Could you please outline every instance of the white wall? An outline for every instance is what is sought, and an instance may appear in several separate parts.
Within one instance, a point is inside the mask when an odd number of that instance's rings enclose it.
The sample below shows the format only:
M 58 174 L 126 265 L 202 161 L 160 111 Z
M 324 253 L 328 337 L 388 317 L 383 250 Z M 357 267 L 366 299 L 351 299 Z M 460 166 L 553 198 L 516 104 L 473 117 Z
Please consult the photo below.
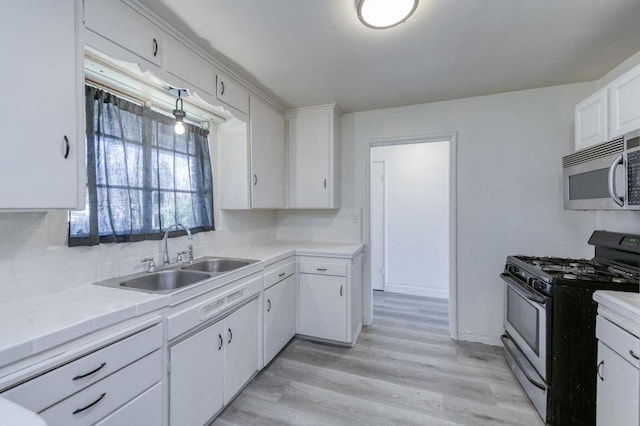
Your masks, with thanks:
M 351 243 L 362 243 L 362 230 L 361 217 L 362 213 L 360 208 L 349 209 L 321 210 L 283 210 L 277 212 L 277 239 L 287 241 L 305 241 Z
M 387 262 L 386 276 L 387 280 L 387 291 L 408 294 L 444 298 L 449 298 L 449 145 L 447 141 L 376 147 L 371 150 L 371 161 L 385 161 L 385 183 L 387 248 L 386 252 Z
M 352 154 L 353 164 L 343 164 L 344 206 L 366 207 L 366 165 L 368 141 L 376 138 L 457 132 L 458 138 L 457 175 L 458 205 L 457 227 L 458 239 L 458 332 L 461 339 L 497 343 L 502 330 L 503 283 L 497 275 L 502 271 L 506 255 L 520 253 L 525 254 L 588 257 L 593 254 L 586 242 L 595 225 L 594 213 L 564 211 L 562 207 L 562 178 L 561 157 L 573 149 L 573 111 L 576 103 L 594 90 L 594 83 L 561 86 L 396 108 L 347 114 L 342 118 L 344 151 Z M 366 213 L 363 219 L 363 228 L 368 229 Z

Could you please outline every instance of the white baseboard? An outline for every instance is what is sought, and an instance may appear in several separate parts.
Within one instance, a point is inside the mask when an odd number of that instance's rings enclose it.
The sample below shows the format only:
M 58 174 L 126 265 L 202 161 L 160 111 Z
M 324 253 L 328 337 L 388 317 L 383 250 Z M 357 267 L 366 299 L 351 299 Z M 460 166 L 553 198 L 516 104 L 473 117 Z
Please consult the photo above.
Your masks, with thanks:
M 395 284 L 387 283 L 385 291 L 389 292 L 396 293 L 419 296 L 438 298 L 443 299 L 449 299 L 449 289 L 443 289 L 420 287 L 407 285 Z

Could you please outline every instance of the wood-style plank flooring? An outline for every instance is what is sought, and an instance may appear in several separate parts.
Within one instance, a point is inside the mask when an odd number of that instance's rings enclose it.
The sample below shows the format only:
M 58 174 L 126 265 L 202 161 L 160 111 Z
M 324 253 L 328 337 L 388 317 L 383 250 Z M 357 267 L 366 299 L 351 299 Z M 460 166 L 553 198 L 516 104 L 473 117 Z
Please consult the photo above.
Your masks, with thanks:
M 296 338 L 258 375 L 217 419 L 214 425 L 388 425 L 514 425 L 541 426 L 542 422 L 505 363 L 501 348 L 478 344 L 452 341 L 448 336 L 448 301 L 437 299 L 376 292 L 374 296 L 374 325 L 363 330 L 354 348 L 346 348 L 311 342 Z

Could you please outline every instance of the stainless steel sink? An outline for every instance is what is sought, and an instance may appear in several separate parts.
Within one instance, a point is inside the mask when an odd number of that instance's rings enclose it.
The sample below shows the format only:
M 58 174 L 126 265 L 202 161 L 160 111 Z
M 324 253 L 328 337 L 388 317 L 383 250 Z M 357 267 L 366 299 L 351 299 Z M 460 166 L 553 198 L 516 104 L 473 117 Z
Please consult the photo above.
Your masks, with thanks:
M 228 272 L 257 262 L 256 260 L 223 258 L 204 258 L 200 260 L 196 260 L 193 264 L 183 266 L 179 269 L 187 271 L 196 271 L 207 272 L 215 274 L 219 274 L 224 272 Z
M 206 280 L 212 276 L 207 273 L 172 269 L 155 272 L 118 282 L 120 287 L 135 289 L 151 292 L 164 293 L 168 292 Z

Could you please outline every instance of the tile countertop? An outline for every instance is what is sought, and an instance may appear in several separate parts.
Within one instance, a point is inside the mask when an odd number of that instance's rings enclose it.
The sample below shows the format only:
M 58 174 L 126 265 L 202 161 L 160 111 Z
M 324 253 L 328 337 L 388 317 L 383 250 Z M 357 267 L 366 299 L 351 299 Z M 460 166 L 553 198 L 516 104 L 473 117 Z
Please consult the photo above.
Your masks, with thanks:
M 637 337 L 640 337 L 640 293 L 609 291 L 600 290 L 595 292 L 593 298 L 598 304 L 598 314 L 608 319 Z
M 159 295 L 136 291 L 130 291 L 93 285 L 87 285 L 62 291 L 0 304 L 0 369 L 13 363 L 106 327 L 159 310 L 170 305 L 171 299 L 169 295 Z M 349 257 L 356 255 L 364 249 L 363 244 L 288 242 L 290 241 L 277 241 L 227 251 L 221 250 L 211 254 L 203 254 L 197 253 L 198 257 L 209 255 L 235 257 L 260 260 L 266 265 L 295 254 L 306 255 Z

